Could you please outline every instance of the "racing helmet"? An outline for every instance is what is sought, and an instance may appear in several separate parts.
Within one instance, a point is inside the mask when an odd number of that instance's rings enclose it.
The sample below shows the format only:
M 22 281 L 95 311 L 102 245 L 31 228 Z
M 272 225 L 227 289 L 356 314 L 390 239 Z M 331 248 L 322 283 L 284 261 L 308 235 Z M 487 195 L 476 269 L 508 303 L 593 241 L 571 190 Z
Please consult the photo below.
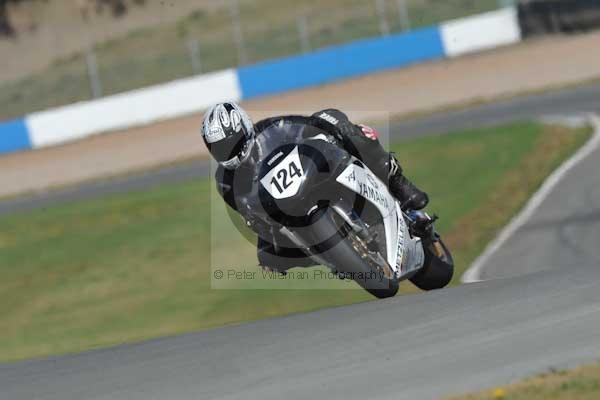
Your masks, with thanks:
M 208 110 L 204 117 L 202 132 L 203 139 L 208 149 L 216 161 L 222 166 L 227 169 L 235 169 L 249 156 L 255 141 L 255 132 L 253 123 L 247 114 L 237 103 L 230 102 L 216 104 Z

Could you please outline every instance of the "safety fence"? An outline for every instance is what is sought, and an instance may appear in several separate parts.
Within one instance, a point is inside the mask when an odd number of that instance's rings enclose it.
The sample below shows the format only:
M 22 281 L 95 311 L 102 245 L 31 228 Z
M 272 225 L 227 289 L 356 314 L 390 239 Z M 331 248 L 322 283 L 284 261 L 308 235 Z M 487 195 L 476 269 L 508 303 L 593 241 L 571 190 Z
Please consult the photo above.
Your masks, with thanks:
M 448 57 L 454 57 L 521 41 L 521 35 L 516 8 L 508 7 L 503 9 L 443 23 L 439 26 L 429 27 L 359 41 L 293 56 L 179 80 L 168 83 L 30 114 L 23 118 L 0 124 L 0 153 L 10 152 L 54 145 L 96 134 L 154 122 L 202 111 L 211 103 L 228 100 L 238 101 L 327 83 L 380 71 Z

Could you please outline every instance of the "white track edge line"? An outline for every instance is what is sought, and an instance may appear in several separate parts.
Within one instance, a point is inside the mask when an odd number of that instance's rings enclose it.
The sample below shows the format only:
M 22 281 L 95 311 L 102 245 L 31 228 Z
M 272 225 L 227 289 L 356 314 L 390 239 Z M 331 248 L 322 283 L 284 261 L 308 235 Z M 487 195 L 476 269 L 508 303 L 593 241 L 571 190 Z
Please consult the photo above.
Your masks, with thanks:
M 481 277 L 481 273 L 485 265 L 491 257 L 519 228 L 523 226 L 566 174 L 600 147 L 600 117 L 594 114 L 588 114 L 587 119 L 594 129 L 594 133 L 587 143 L 576 152 L 572 157 L 567 160 L 546 179 L 540 188 L 530 199 L 524 208 L 506 225 L 495 239 L 489 243 L 483 253 L 473 262 L 468 270 L 462 275 L 461 280 L 464 283 L 470 283 L 482 281 Z

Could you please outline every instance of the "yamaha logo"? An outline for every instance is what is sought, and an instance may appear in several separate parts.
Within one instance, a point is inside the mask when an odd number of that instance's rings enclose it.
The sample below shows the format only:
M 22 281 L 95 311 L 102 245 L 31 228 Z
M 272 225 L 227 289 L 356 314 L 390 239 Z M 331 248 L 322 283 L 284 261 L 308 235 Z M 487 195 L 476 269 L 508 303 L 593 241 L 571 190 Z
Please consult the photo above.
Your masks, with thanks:
M 369 174 L 367 174 L 366 177 L 370 185 L 371 185 L 376 189 L 380 188 L 379 187 L 379 186 L 376 179 L 371 175 Z

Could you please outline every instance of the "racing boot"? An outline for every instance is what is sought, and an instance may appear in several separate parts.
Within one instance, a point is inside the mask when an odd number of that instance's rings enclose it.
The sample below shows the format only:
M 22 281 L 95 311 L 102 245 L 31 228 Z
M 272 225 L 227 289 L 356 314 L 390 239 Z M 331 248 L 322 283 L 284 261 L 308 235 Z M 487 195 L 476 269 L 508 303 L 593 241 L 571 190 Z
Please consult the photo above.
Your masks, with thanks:
M 419 189 L 403 175 L 402 171 L 394 155 L 390 153 L 389 174 L 389 187 L 390 191 L 400 202 L 403 210 L 420 210 L 426 207 L 429 202 L 429 198 L 427 194 Z

